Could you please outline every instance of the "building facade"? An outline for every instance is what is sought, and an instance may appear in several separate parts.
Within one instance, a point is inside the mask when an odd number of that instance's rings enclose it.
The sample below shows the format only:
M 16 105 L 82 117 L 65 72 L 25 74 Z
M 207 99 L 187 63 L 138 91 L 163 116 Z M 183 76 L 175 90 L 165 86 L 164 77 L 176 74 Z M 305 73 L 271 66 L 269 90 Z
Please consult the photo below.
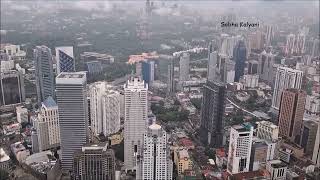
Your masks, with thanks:
M 19 71 L 13 70 L 8 70 L 10 71 L 1 72 L 0 77 L 0 106 L 21 103 L 25 101 L 25 95 L 24 78 L 23 73 L 22 75 Z
M 183 53 L 181 57 L 180 58 L 179 67 L 180 65 L 179 72 L 179 81 L 185 81 L 189 80 L 189 74 L 190 66 L 189 68 L 190 61 L 190 57 L 189 53 Z
M 245 63 L 247 56 L 247 50 L 244 41 L 240 40 L 242 41 L 238 41 L 238 42 L 234 48 L 233 54 L 233 58 L 236 63 L 235 68 L 235 82 L 239 82 L 240 77 L 243 76 L 244 73 Z
M 87 86 L 86 76 L 85 72 L 62 72 L 57 76 L 56 80 L 56 84 L 57 102 L 59 109 L 59 122 L 60 128 L 61 150 L 61 165 L 63 170 L 67 170 L 71 171 L 73 163 L 73 155 L 77 150 L 81 150 L 81 147 L 87 142 L 88 138 L 88 112 L 87 97 L 86 84 Z
M 59 118 L 58 107 L 56 103 L 53 99 L 53 98 L 49 96 L 42 104 L 38 117 L 36 121 L 34 121 L 34 127 L 36 128 L 36 132 L 38 140 L 38 148 L 39 152 L 43 151 L 60 146 L 60 133 Z
M 248 172 L 249 170 L 252 143 L 253 133 L 253 127 L 249 124 L 244 124 L 240 125 L 236 125 L 231 127 L 229 145 L 228 161 L 227 166 L 227 171 L 232 174 L 234 174 L 244 172 Z
M 139 78 L 132 78 L 124 85 L 125 103 L 125 115 L 124 138 L 124 160 L 125 168 L 129 170 L 137 170 L 137 158 L 141 156 L 142 154 L 143 139 L 143 135 L 147 127 L 148 105 L 147 99 L 148 89 L 148 85 L 144 83 L 144 81 Z
M 152 84 L 155 78 L 155 65 L 154 61 L 143 61 L 142 64 L 142 75 L 143 79 L 145 82 L 146 83 L 150 85 Z
M 212 146 L 217 148 L 223 146 L 223 130 L 224 128 L 223 119 L 225 107 L 226 89 L 224 83 L 212 82 L 208 81 L 206 85 L 203 86 L 203 95 L 201 113 L 201 123 L 200 127 L 201 131 L 200 137 L 202 142 L 208 146 Z
M 37 94 L 38 104 L 39 104 L 44 101 L 44 100 L 50 96 L 55 97 L 54 89 L 55 90 L 54 84 L 54 80 L 53 67 L 51 50 L 48 47 L 44 46 L 38 46 L 34 49 L 33 53 L 34 57 L 35 72 L 36 80 Z
M 300 89 L 302 84 L 303 72 L 301 71 L 286 67 L 278 67 L 275 80 L 274 87 L 272 103 L 272 108 L 279 110 L 280 105 L 281 97 L 283 90 L 290 88 Z
M 258 72 L 260 79 L 269 84 L 269 85 L 273 85 L 274 77 L 275 77 L 273 73 L 274 71 L 274 67 L 273 67 L 275 63 L 274 61 L 275 55 L 270 52 L 268 53 L 265 51 L 263 51 L 259 56 L 258 68 Z
M 75 180 L 82 180 L 86 179 L 95 180 L 115 180 L 115 165 L 116 167 L 115 159 L 115 155 L 113 150 L 108 148 L 106 144 L 95 144 L 89 145 L 84 146 L 79 150 L 75 152 L 73 160 L 73 173 L 72 175 Z
M 301 129 L 303 122 L 304 107 L 305 107 L 306 92 L 296 89 L 287 89 L 282 92 L 278 123 L 279 121 L 279 132 L 280 136 L 290 139 L 290 141 L 299 144 L 301 136 Z
M 167 135 L 160 125 L 153 124 L 148 127 L 148 129 L 144 135 L 144 139 L 143 152 L 141 164 L 142 173 L 141 180 L 164 180 L 162 179 L 171 180 L 172 178 L 173 164 L 171 159 L 169 150 L 167 144 Z
M 259 121 L 261 122 L 257 122 L 257 137 L 261 139 L 272 141 L 277 141 L 278 139 L 279 131 L 279 127 L 271 122 L 267 121 Z
M 216 76 L 216 67 L 218 54 L 217 51 L 214 51 L 213 45 L 211 42 L 210 45 L 208 47 L 208 57 L 207 74 L 207 80 L 212 81 L 214 81 Z
M 55 51 L 56 51 L 56 68 L 57 75 L 61 73 L 62 72 L 74 72 L 75 70 L 75 60 L 73 52 L 73 47 L 71 46 L 66 46 L 62 47 L 56 47 Z

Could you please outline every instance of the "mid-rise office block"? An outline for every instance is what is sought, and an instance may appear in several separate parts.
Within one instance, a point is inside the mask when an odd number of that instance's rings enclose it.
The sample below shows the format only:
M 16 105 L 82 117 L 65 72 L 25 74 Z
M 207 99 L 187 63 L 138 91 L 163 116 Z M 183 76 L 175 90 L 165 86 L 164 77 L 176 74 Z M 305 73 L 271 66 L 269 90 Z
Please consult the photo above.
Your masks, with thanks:
M 280 102 L 282 93 L 285 89 L 291 88 L 300 89 L 302 84 L 303 72 L 301 71 L 286 67 L 278 67 L 275 80 L 274 87 L 272 103 L 272 107 L 277 110 L 278 110 L 280 106 Z
M 177 172 L 178 170 L 178 175 L 184 174 L 183 173 L 187 170 L 192 170 L 193 166 L 193 163 L 191 159 L 187 150 L 185 149 L 179 149 L 179 148 L 174 151 L 174 162 L 176 166 Z
M 81 150 L 76 151 L 74 155 L 73 164 L 73 173 L 72 175 L 75 180 L 84 180 L 88 179 L 93 180 L 115 180 L 115 165 L 116 167 L 115 159 L 115 155 L 113 149 L 108 149 L 107 144 L 93 144 L 91 145 L 86 145 L 81 148 Z
M 62 47 L 56 47 L 55 52 L 56 50 L 56 65 L 57 71 L 56 69 L 57 74 L 60 74 L 62 72 L 74 72 L 75 70 L 75 60 L 73 52 L 73 47 L 71 46 L 66 46 Z
M 28 122 L 28 109 L 22 106 L 17 106 L 16 108 L 17 120 L 19 123 L 26 122 Z
M 303 117 L 305 104 L 306 94 L 304 91 L 295 89 L 287 89 L 282 92 L 281 102 L 280 107 L 278 123 L 279 121 L 279 134 L 283 137 L 290 139 L 291 141 L 297 143 L 298 145 L 301 137 L 301 129 L 303 121 Z
M 302 132 L 301 137 L 300 144 L 304 149 L 304 153 L 309 155 L 313 154 L 314 148 L 316 146 L 315 142 L 317 134 L 318 128 L 318 123 L 317 121 L 309 120 L 305 120 L 304 122 L 303 120 Z
M 18 71 L 14 70 L 10 70 L 10 71 L 1 72 L 0 77 L 0 106 L 21 103 L 25 101 L 25 95 L 24 78 L 23 74 L 22 74 Z
M 85 72 L 62 72 L 57 76 L 56 80 L 56 84 L 57 102 L 59 109 L 59 122 L 60 128 L 61 150 L 61 165 L 63 170 L 67 170 L 71 171 L 73 163 L 73 155 L 76 151 L 81 150 L 81 147 L 87 142 L 88 138 L 88 112 L 87 97 L 86 84 L 87 86 L 86 76 Z
M 141 157 L 142 153 L 143 141 L 143 135 L 147 127 L 148 105 L 147 99 L 148 89 L 148 85 L 144 83 L 144 81 L 139 78 L 132 78 L 124 85 L 125 103 L 125 115 L 124 138 L 124 163 L 127 170 L 137 170 L 137 158 Z
M 228 161 L 227 165 L 227 169 L 229 173 L 234 174 L 242 172 L 248 172 L 249 170 L 252 143 L 253 133 L 253 127 L 249 124 L 244 124 L 240 125 L 236 125 L 231 127 L 229 145 Z
M 60 146 L 60 133 L 59 118 L 58 107 L 56 103 L 52 98 L 53 97 L 48 97 L 42 104 L 38 117 L 36 121 L 34 121 L 34 127 L 35 127 L 38 139 L 38 148 L 40 152 L 46 150 Z
M 288 168 L 287 164 L 279 160 L 272 160 L 267 162 L 266 170 L 270 173 L 270 176 L 271 180 L 286 180 L 287 168 Z
M 257 122 L 257 137 L 261 139 L 272 141 L 274 141 L 273 142 L 278 140 L 279 131 L 279 127 L 271 122 L 267 121 L 259 121 L 261 122 Z
M 44 100 L 50 96 L 55 98 L 54 89 L 54 80 L 53 67 L 51 50 L 48 47 L 44 46 L 38 46 L 34 49 L 33 53 L 34 57 L 35 72 L 36 80 L 37 94 L 38 104 L 39 104 L 44 101 Z
M 223 132 L 224 126 L 223 119 L 225 107 L 225 103 L 226 89 L 223 83 L 207 81 L 207 84 L 203 88 L 203 95 L 201 113 L 201 123 L 200 127 L 201 131 L 200 137 L 202 142 L 206 145 L 215 147 L 217 148 L 223 146 Z

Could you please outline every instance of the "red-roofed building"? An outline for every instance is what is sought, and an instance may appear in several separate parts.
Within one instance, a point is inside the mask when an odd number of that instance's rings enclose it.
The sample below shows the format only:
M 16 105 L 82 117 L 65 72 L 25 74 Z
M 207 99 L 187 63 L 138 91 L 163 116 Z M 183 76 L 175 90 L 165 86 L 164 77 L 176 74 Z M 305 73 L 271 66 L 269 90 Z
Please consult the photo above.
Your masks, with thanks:
M 188 150 L 193 149 L 191 150 L 195 149 L 195 147 L 193 143 L 190 139 L 186 138 L 181 138 L 179 141 L 180 145 L 188 149 Z
M 253 171 L 241 173 L 233 174 L 228 174 L 228 178 L 226 179 L 231 180 L 246 180 L 253 179 L 266 180 L 270 180 L 270 174 L 265 170 L 260 170 L 256 171 Z
M 225 148 L 218 148 L 220 149 L 216 149 L 216 154 L 215 152 L 216 160 L 216 166 L 220 167 L 221 168 L 224 166 L 222 165 L 227 165 L 227 158 L 226 153 L 224 149 Z

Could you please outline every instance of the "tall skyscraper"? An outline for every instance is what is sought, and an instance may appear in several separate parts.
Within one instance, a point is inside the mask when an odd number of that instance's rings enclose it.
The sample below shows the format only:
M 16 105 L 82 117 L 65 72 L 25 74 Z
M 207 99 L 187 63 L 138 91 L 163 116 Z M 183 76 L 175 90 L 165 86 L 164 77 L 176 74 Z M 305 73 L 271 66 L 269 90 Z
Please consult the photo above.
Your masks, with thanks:
M 280 107 L 279 116 L 278 123 L 279 121 L 279 134 L 283 137 L 287 138 L 292 142 L 299 144 L 301 136 L 301 129 L 303 122 L 303 117 L 305 104 L 306 94 L 304 91 L 296 89 L 287 89 L 282 92 Z
M 312 158 L 312 162 L 318 167 L 320 167 L 320 123 L 318 120 L 318 127 L 315 140 L 315 145 L 313 151 Z
M 240 77 L 244 74 L 245 63 L 247 54 L 246 54 L 247 52 L 246 47 L 244 41 L 240 40 L 236 45 L 233 52 L 233 58 L 236 63 L 235 68 L 235 82 L 239 82 Z
M 249 124 L 243 124 L 239 125 L 231 126 L 229 145 L 228 161 L 227 165 L 227 169 L 229 173 L 234 174 L 242 172 L 248 172 L 249 168 L 251 152 L 253 133 L 253 127 Z
M 107 144 L 89 144 L 84 146 L 79 150 L 75 152 L 74 156 L 73 165 L 73 178 L 77 180 L 87 179 L 94 180 L 115 180 L 115 154 L 112 149 L 108 149 Z
M 73 51 L 73 47 L 71 46 L 66 46 L 62 47 L 56 47 L 55 52 L 56 50 L 56 63 L 57 71 L 56 69 L 57 74 L 60 74 L 62 72 L 74 72 L 75 70 L 75 61 Z
M 39 150 L 40 152 L 46 150 L 60 146 L 60 133 L 59 120 L 58 107 L 56 103 L 50 95 L 42 104 L 38 117 L 36 121 L 34 121 L 34 126 L 36 129 L 37 133 Z
M 279 109 L 282 92 L 284 90 L 288 88 L 291 88 L 300 89 L 301 87 L 303 75 L 303 72 L 301 71 L 286 67 L 278 67 L 275 79 L 275 83 L 274 87 L 272 103 L 272 108 L 276 109 L 277 110 Z
M 265 44 L 263 34 L 261 31 L 257 31 L 255 32 L 254 32 L 250 34 L 249 34 L 248 38 L 251 50 L 252 49 L 259 50 L 263 48 L 264 46 L 264 42 Z
M 107 84 L 107 82 L 95 82 L 89 86 L 90 101 L 91 105 L 90 108 L 91 130 L 96 137 L 102 132 L 105 136 L 118 132 L 120 129 L 120 92 L 113 90 L 113 86 Z
M 294 53 L 298 54 L 299 55 L 303 54 L 305 51 L 305 47 L 306 35 L 304 33 L 300 33 L 296 35 L 294 49 Z
M 23 74 L 18 71 L 14 70 L 8 70 L 10 71 L 1 72 L 0 75 L 0 106 L 21 103 L 25 101 L 25 95 L 24 78 Z
M 234 52 L 233 54 L 234 48 L 237 43 L 241 38 L 241 36 L 230 36 L 227 34 L 221 34 L 219 38 L 219 54 L 222 54 L 230 58 L 232 58 L 234 54 Z
M 142 76 L 144 81 L 150 85 L 153 83 L 155 74 L 155 65 L 154 61 L 143 61 L 142 64 Z
M 267 84 L 272 85 L 273 85 L 274 76 L 273 71 L 274 62 L 275 54 L 274 56 L 271 52 L 267 53 L 266 51 L 263 51 L 260 55 L 259 57 L 258 72 L 260 79 L 266 82 Z
M 137 170 L 137 163 L 142 154 L 143 140 L 143 134 L 147 128 L 148 104 L 147 99 L 148 89 L 148 85 L 143 82 L 140 78 L 132 78 L 124 85 L 125 101 L 125 116 L 124 139 L 124 160 L 125 168 L 129 170 Z
M 215 75 L 216 73 L 217 57 L 218 55 L 216 51 L 214 51 L 213 46 L 210 42 L 210 44 L 208 48 L 208 57 L 207 74 L 207 80 L 212 81 L 214 81 L 216 77 Z
M 57 102 L 59 109 L 60 136 L 61 140 L 61 165 L 63 170 L 67 170 L 71 171 L 73 162 L 73 155 L 77 150 L 81 150 L 81 147 L 87 142 L 88 138 L 88 116 L 87 97 L 86 84 L 87 86 L 86 76 L 85 72 L 61 72 L 56 78 L 56 84 Z
M 181 57 L 180 58 L 179 67 L 180 65 L 179 72 L 179 81 L 185 81 L 189 80 L 189 69 L 190 57 L 189 53 L 183 53 Z
M 223 54 L 218 54 L 218 57 L 216 67 L 216 72 L 215 76 L 214 81 L 217 81 L 226 83 L 227 81 L 228 76 L 227 78 L 229 72 L 234 71 L 233 67 L 234 67 L 230 61 L 229 57 Z M 233 68 L 229 69 L 228 69 L 228 66 Z M 229 70 L 231 71 L 228 71 Z
M 224 114 L 225 104 L 226 89 L 223 83 L 207 81 L 207 84 L 203 88 L 203 95 L 201 113 L 201 120 L 200 133 L 201 141 L 208 146 L 212 146 L 217 148 L 223 146 L 223 131 L 224 127 L 223 118 Z
M 172 178 L 173 164 L 170 155 L 169 148 L 167 145 L 167 135 L 160 125 L 152 124 L 148 128 L 144 135 L 143 144 L 143 154 L 141 163 L 141 167 L 142 171 L 141 176 L 143 180 L 171 180 Z
M 38 101 L 39 105 L 43 101 L 50 96 L 55 98 L 54 89 L 54 76 L 53 71 L 52 56 L 51 51 L 48 47 L 44 46 L 38 46 L 34 49 L 33 53 L 34 57 L 35 73 L 36 78 L 37 96 Z
M 174 93 L 175 92 L 175 88 L 174 73 L 174 60 L 172 59 L 170 59 L 170 62 L 168 66 L 167 81 L 167 85 L 168 89 L 167 91 L 169 95 Z

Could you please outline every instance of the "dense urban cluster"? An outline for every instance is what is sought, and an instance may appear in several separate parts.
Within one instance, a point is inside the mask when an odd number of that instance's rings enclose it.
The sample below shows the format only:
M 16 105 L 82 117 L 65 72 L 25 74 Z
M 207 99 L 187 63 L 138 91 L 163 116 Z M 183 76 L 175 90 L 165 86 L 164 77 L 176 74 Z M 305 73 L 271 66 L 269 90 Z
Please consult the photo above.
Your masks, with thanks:
M 81 180 L 118 180 L 122 179 L 153 180 L 243 180 L 250 179 L 283 180 L 320 179 L 320 59 L 319 18 L 314 15 L 320 8 L 291 17 L 292 11 L 269 13 L 278 23 L 270 23 L 264 19 L 255 18 L 251 15 L 230 10 L 219 14 L 211 21 L 185 7 L 183 2 L 160 3 L 146 0 L 136 13 L 128 11 L 118 3 L 105 15 L 106 9 L 93 7 L 83 13 L 89 16 L 79 18 L 80 9 L 66 12 L 62 4 L 54 14 L 38 11 L 39 19 L 48 16 L 46 21 L 39 21 L 33 24 L 37 16 L 31 16 L 16 24 L 11 19 L 1 24 L 0 73 L 0 179 Z M 255 23 L 254 27 L 222 27 L 221 22 L 237 23 L 242 21 Z M 21 16 L 21 8 L 0 12 L 4 17 Z M 54 31 L 64 35 L 52 37 Z M 105 28 L 103 21 L 110 22 Z M 22 24 L 23 29 L 16 28 Z

